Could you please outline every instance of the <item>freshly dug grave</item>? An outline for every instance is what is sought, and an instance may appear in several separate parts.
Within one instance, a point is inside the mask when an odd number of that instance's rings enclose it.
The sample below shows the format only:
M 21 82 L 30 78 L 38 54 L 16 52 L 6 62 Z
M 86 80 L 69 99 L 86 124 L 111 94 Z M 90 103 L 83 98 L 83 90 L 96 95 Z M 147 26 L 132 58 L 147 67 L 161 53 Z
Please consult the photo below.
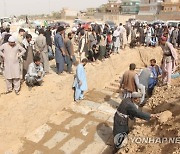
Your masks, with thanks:
M 141 120 L 137 120 L 137 122 L 134 128 L 130 134 L 129 135 L 129 141 L 127 147 L 124 148 L 119 151 L 119 153 L 138 154 L 142 153 L 151 154 L 179 154 L 180 152 L 180 137 L 179 139 L 180 133 L 180 79 L 177 79 L 173 80 L 173 85 L 171 88 L 163 87 L 157 87 L 153 96 L 148 102 L 144 108 L 144 110 L 149 111 L 153 113 L 161 113 L 159 118 L 158 119 L 154 119 L 149 122 L 146 122 Z M 139 139 L 137 143 L 132 142 L 132 140 L 140 137 L 148 137 L 156 139 L 157 138 L 174 138 L 174 137 L 178 138 L 178 142 L 174 143 L 170 142 L 158 143 L 139 143 Z
M 31 132 L 41 125 L 47 122 L 50 116 L 68 106 L 73 100 L 74 93 L 72 89 L 73 75 L 58 76 L 55 72 L 55 61 L 51 61 L 51 74 L 46 76 L 45 75 L 43 86 L 39 87 L 36 87 L 31 90 L 24 84 L 22 85 L 21 92 L 19 96 L 17 96 L 13 93 L 6 95 L 1 95 L 0 98 L 0 153 L 4 153 L 5 150 L 7 150 L 17 143 L 18 139 L 22 137 Z M 101 90 L 113 80 L 117 74 L 121 74 L 128 69 L 130 63 L 135 63 L 139 68 L 144 66 L 141 59 L 142 56 L 144 60 L 148 65 L 149 60 L 155 57 L 159 63 L 162 56 L 160 47 L 154 49 L 150 48 L 141 47 L 141 48 L 132 49 L 128 49 L 121 51 L 119 55 L 114 55 L 110 58 L 104 61 L 94 65 L 88 64 L 86 68 L 88 83 L 89 90 L 96 89 Z M 1 84 L 0 93 L 2 93 L 5 91 L 5 83 L 4 78 L 0 75 L 0 86 Z M 141 57 L 140 58 L 139 52 L 141 52 Z M 100 98 L 95 98 L 93 99 L 97 100 Z M 96 94 L 95 97 L 99 97 Z

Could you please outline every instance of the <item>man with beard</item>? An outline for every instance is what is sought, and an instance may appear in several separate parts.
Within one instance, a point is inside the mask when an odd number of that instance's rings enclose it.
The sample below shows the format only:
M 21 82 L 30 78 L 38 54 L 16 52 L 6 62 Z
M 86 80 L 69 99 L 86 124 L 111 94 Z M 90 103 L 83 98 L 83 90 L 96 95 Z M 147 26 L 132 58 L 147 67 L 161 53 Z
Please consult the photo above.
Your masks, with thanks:
M 41 85 L 43 80 L 44 74 L 43 67 L 41 66 L 40 57 L 36 55 L 33 60 L 35 62 L 32 62 L 29 66 L 28 71 L 25 77 L 26 83 L 29 87 L 32 87 L 36 85 L 39 86 Z
M 26 52 L 23 57 L 23 80 L 24 78 L 27 73 L 29 65 L 30 64 L 33 62 L 34 53 L 33 52 L 33 45 L 31 41 L 32 41 L 32 37 L 31 34 L 27 34 L 26 37 L 22 42 L 23 46 L 26 50 Z
M 8 40 L 8 43 L 3 44 L 0 48 L 0 56 L 2 56 L 4 61 L 4 74 L 6 81 L 7 90 L 6 94 L 11 93 L 14 87 L 14 89 L 16 94 L 19 95 L 20 87 L 20 72 L 19 57 L 21 57 L 26 51 L 25 49 L 18 44 L 15 43 L 15 41 L 14 37 L 10 36 Z
M 139 103 L 142 96 L 142 94 L 137 92 L 133 92 L 131 98 L 129 98 L 123 99 L 116 112 L 114 116 L 113 132 L 114 138 L 114 149 L 113 153 L 117 153 L 119 149 L 127 145 L 127 136 L 129 133 L 132 126 L 130 126 L 130 122 L 131 120 L 131 125 L 135 122 L 135 118 L 139 118 L 148 121 L 152 118 L 156 118 L 160 115 L 158 114 L 151 114 L 143 112 L 138 108 Z
M 39 30 L 39 35 L 36 39 L 35 44 L 35 48 L 37 53 L 35 53 L 39 56 L 40 56 L 42 64 L 43 64 L 44 71 L 47 73 L 49 73 L 49 63 L 48 54 L 48 50 L 45 36 L 44 35 L 44 30 L 42 29 Z
M 151 72 L 150 79 L 149 77 L 148 90 L 148 96 L 151 97 L 155 86 L 156 86 L 158 82 L 158 78 L 162 73 L 161 69 L 160 68 L 156 63 L 156 60 L 155 59 L 151 59 L 150 61 L 151 65 L 149 68 Z
M 72 41 L 71 41 L 73 37 L 73 34 L 72 33 L 68 33 L 68 40 L 66 40 L 65 45 L 67 52 L 66 58 L 67 68 L 67 72 L 71 74 L 72 72 L 72 64 L 76 62 L 75 56 L 74 53 L 74 49 Z
M 64 37 L 65 29 L 65 28 L 61 26 L 59 27 L 58 28 L 56 32 L 56 34 L 54 38 L 55 46 L 55 57 L 56 63 L 57 73 L 58 75 L 62 75 L 62 74 L 64 70 L 65 59 L 64 59 L 66 54 L 65 53 Z
M 171 43 L 167 41 L 168 39 L 167 37 L 163 36 L 162 36 L 160 41 L 162 50 L 163 50 L 162 67 L 162 76 L 163 82 L 165 85 L 166 83 L 169 88 L 171 84 L 171 78 L 172 72 L 175 72 L 176 68 L 176 67 L 178 64 L 178 55 L 176 51 Z

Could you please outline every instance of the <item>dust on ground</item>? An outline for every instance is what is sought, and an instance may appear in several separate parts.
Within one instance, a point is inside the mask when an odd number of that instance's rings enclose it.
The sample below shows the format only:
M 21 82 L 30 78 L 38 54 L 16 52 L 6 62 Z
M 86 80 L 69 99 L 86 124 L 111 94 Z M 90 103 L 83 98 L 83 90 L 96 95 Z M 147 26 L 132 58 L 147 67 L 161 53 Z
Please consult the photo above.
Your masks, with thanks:
M 53 114 L 59 111 L 63 110 L 64 107 L 69 105 L 73 100 L 73 92 L 72 87 L 73 79 L 73 75 L 57 76 L 54 70 L 54 61 L 51 62 L 51 74 L 46 76 L 42 87 L 36 87 L 31 90 L 23 83 L 21 93 L 18 97 L 13 93 L 8 95 L 1 95 L 0 98 L 0 153 L 9 148 L 13 145 L 16 144 L 19 139 L 20 138 L 31 132 L 42 124 L 47 122 L 49 117 Z M 131 62 L 135 62 L 139 67 L 143 66 L 136 48 L 132 50 L 127 49 L 119 54 L 121 55 L 115 55 L 105 61 L 94 65 L 88 64 L 86 69 L 88 78 L 89 89 L 98 88 L 102 88 L 113 79 L 114 75 L 122 73 L 129 68 L 128 66 Z M 159 62 L 161 58 L 160 48 L 154 49 L 141 47 L 143 48 L 138 48 L 142 54 L 143 59 L 145 59 L 146 63 L 152 58 L 156 58 Z M 94 101 L 100 102 L 105 99 L 110 99 L 105 95 L 100 93 L 96 94 L 95 91 L 89 91 L 86 98 L 93 96 Z M 154 128 L 154 124 L 146 127 L 140 127 L 144 129 L 143 132 L 138 128 L 136 129 L 143 134 L 144 132 L 151 133 L 151 129 Z M 4 78 L 0 75 L 0 83 L 1 87 L 0 92 L 1 93 L 5 91 L 5 83 Z M 176 106 L 172 108 L 173 117 L 180 114 L 176 109 L 180 106 Z M 179 122 L 179 117 L 173 122 L 173 128 L 175 129 L 175 124 Z M 150 106 L 147 106 L 154 111 L 159 110 Z M 160 92 L 164 95 L 166 91 L 165 89 L 163 94 L 161 89 Z M 168 98 L 164 96 L 164 100 L 168 100 Z M 133 149 L 136 151 L 136 145 Z M 129 149 L 131 149 L 131 145 L 129 145 Z M 167 94 L 169 98 L 171 96 Z M 163 107 L 166 105 L 162 105 L 162 109 Z M 177 95 L 179 95 L 178 92 L 177 90 Z M 171 90 L 167 92 L 172 92 Z M 159 99 L 163 100 L 159 97 Z M 153 96 L 156 97 L 157 95 Z

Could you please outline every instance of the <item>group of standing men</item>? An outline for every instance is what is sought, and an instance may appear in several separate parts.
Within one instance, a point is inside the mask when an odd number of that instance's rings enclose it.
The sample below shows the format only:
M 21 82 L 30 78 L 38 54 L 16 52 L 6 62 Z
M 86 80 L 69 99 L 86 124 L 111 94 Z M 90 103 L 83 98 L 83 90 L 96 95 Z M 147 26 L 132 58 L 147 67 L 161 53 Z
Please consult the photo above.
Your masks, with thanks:
M 1 41 L 2 43 L 0 47 L 1 65 L 3 65 L 4 74 L 6 81 L 7 89 L 6 94 L 10 93 L 13 91 L 13 87 L 14 89 L 16 94 L 19 95 L 20 89 L 21 81 L 25 80 L 28 86 L 40 85 L 42 82 L 43 77 L 45 73 L 49 74 L 49 67 L 48 50 L 47 46 L 46 39 L 42 30 L 40 30 L 39 35 L 34 42 L 32 38 L 31 34 L 26 33 L 24 29 L 19 29 L 19 32 L 17 37 L 12 36 L 10 33 L 4 32 L 2 30 L 1 37 Z
M 45 32 L 42 28 L 38 32 L 39 36 L 33 42 L 31 34 L 26 33 L 24 29 L 20 29 L 17 37 L 11 36 L 9 28 L 7 33 L 2 30 L 0 40 L 1 41 L 0 48 L 0 63 L 6 80 L 7 90 L 5 94 L 11 93 L 14 89 L 16 94 L 19 95 L 21 85 L 21 81 L 25 81 L 28 86 L 31 87 L 36 86 L 34 85 L 40 86 L 42 83 L 44 75 L 49 73 L 50 66 L 49 65 L 49 55 L 51 50 L 51 56 L 54 55 L 52 43 L 54 38 L 55 54 L 56 68 L 56 73 L 59 75 L 63 75 L 65 68 L 65 64 L 67 64 L 67 72 L 72 74 L 72 66 L 73 64 L 77 65 L 78 63 L 76 60 L 74 53 L 74 48 L 72 40 L 73 36 L 73 33 L 69 32 L 66 37 L 65 32 L 65 28 L 60 26 L 57 29 L 55 36 L 52 39 L 52 33 L 49 26 Z M 83 98 L 83 92 L 87 89 L 87 85 L 84 67 L 87 63 L 87 59 L 83 58 L 81 62 L 77 67 L 76 76 L 74 84 L 75 92 L 75 100 L 77 101 Z
M 156 47 L 154 46 L 160 45 L 160 40 L 162 35 L 165 35 L 168 39 L 168 43 L 169 41 L 172 45 L 173 43 L 174 48 L 179 48 L 180 46 L 180 25 L 176 26 L 169 26 L 161 24 L 152 25 L 152 24 L 137 24 L 133 26 L 131 30 L 131 40 L 132 46 L 135 46 L 132 44 L 136 44 L 142 45 Z
M 171 80 L 172 72 L 173 74 L 176 70 L 176 66 L 178 65 L 178 56 L 176 50 L 170 42 L 168 42 L 169 37 L 165 34 L 162 34 L 162 35 L 159 40 L 161 48 L 162 48 L 163 52 L 163 56 L 161 66 L 158 66 L 155 59 L 151 59 L 150 62 L 150 66 L 143 69 L 138 75 L 136 71 L 135 72 L 136 66 L 134 63 L 130 64 L 129 70 L 125 72 L 123 76 L 120 84 L 120 88 L 123 89 L 123 98 L 124 98 L 118 108 L 114 116 L 114 124 L 113 128 L 114 142 L 114 153 L 116 153 L 121 147 L 125 146 L 125 142 L 127 141 L 127 136 L 130 131 L 130 122 L 134 122 L 135 118 L 139 118 L 148 121 L 153 118 L 158 118 L 160 114 L 151 114 L 143 112 L 138 108 L 144 106 L 146 102 L 146 97 L 149 98 L 152 96 L 154 88 L 158 83 L 159 81 L 159 77 L 162 77 L 162 81 L 163 85 L 171 86 Z

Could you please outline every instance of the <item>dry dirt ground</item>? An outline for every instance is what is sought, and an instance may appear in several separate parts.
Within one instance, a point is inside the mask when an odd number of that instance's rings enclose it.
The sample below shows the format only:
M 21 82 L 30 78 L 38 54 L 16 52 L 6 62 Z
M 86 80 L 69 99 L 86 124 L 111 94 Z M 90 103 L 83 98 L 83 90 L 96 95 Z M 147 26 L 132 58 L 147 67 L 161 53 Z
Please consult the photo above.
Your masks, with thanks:
M 58 76 L 55 72 L 54 61 L 51 61 L 51 74 L 46 76 L 44 80 L 43 86 L 34 88 L 31 90 L 23 83 L 20 96 L 16 96 L 14 93 L 7 95 L 1 95 L 0 98 L 0 153 L 2 153 L 16 144 L 21 137 L 25 136 L 41 125 L 47 122 L 50 116 L 68 106 L 73 100 L 73 92 L 71 88 L 73 80 L 73 75 Z M 136 63 L 138 67 L 143 67 L 142 59 L 146 64 L 152 58 L 156 58 L 160 63 L 161 55 L 161 48 L 146 48 L 142 47 L 131 50 L 122 51 L 119 55 L 115 55 L 105 61 L 94 65 L 88 64 L 86 68 L 88 79 L 89 89 L 102 89 L 113 80 L 115 75 L 121 74 L 128 69 L 128 65 L 132 62 Z M 137 121 L 135 128 L 130 135 L 135 135 L 148 134 L 153 136 L 174 135 L 179 136 L 179 114 L 180 90 L 179 79 L 174 80 L 174 86 L 170 89 L 166 89 L 165 87 L 157 88 L 156 93 L 145 108 L 151 112 L 158 113 L 162 111 L 171 110 L 173 118 L 164 124 L 160 124 L 153 121 L 149 123 L 145 123 L 141 121 Z M 164 154 L 165 152 L 172 153 L 172 151 L 176 151 L 179 145 L 139 145 L 131 143 L 123 150 L 127 153 L 160 153 Z M 5 92 L 5 83 L 4 78 L 0 75 L 0 84 L 1 86 L 0 93 Z M 94 102 L 98 101 L 99 95 L 94 94 L 92 98 Z M 141 56 L 138 55 L 140 51 Z
M 149 100 L 142 110 L 146 111 L 150 113 L 160 113 L 165 111 L 165 115 L 162 117 L 166 120 L 163 123 L 157 120 L 151 120 L 150 122 L 146 122 L 141 120 L 137 120 L 135 125 L 132 131 L 130 132 L 129 137 L 129 141 L 127 146 L 119 151 L 119 154 L 126 154 L 124 153 L 133 154 L 135 153 L 138 154 L 144 153 L 149 154 L 179 154 L 180 152 L 180 98 L 180 79 L 177 79 L 173 80 L 173 85 L 171 88 L 163 87 L 157 87 L 156 89 L 153 97 L 149 99 Z M 160 138 L 167 137 L 175 137 L 179 138 L 177 144 L 171 143 L 167 143 L 169 142 L 159 144 L 157 143 L 140 143 L 140 139 L 137 144 L 132 141 L 136 138 L 140 138 L 141 137 L 149 137 L 153 138 L 160 137 Z M 108 147 L 104 152 L 104 154 L 106 154 L 111 153 L 112 150 L 110 146 L 109 149 Z M 169 116 L 166 111 L 169 111 L 173 114 Z

